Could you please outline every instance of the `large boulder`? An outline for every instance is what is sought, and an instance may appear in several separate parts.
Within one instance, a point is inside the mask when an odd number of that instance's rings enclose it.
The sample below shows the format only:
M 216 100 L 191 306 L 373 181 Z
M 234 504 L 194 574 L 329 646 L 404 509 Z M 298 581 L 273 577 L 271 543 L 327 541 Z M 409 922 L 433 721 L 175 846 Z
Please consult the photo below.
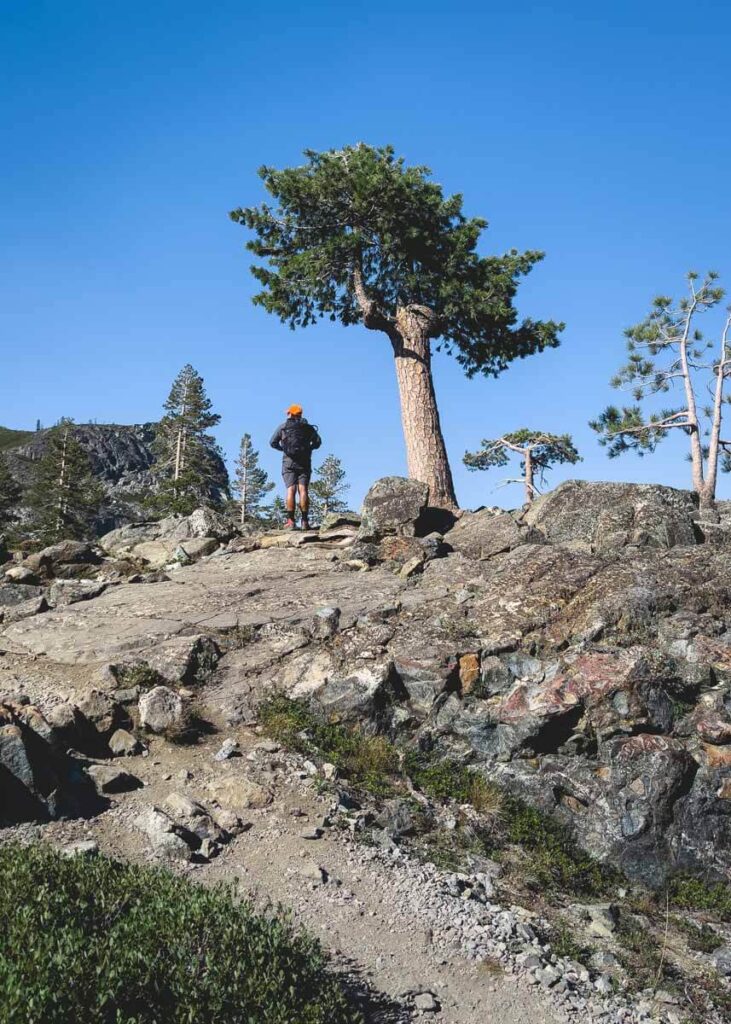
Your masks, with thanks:
M 549 543 L 574 545 L 588 550 L 605 551 L 615 550 L 629 545 L 662 548 L 696 545 L 697 541 L 695 519 L 697 512 L 696 502 L 690 492 L 658 485 L 567 481 L 530 505 L 522 518 L 523 525 L 536 529 Z
M 540 542 L 544 539 L 538 531 L 519 522 L 515 516 L 508 512 L 497 513 L 491 509 L 483 509 L 473 513 L 464 513 L 447 535 L 446 539 L 451 548 L 469 558 L 478 559 L 488 559 L 503 552 L 510 551 L 523 544 Z
M 143 522 L 125 525 L 106 534 L 98 541 L 104 551 L 116 558 L 138 558 L 160 567 L 174 559 L 176 550 L 181 547 L 192 560 L 215 549 L 219 543 L 232 538 L 237 531 L 233 521 L 210 508 L 199 508 L 188 516 L 172 516 L 153 522 Z
M 18 605 L 30 600 L 39 598 L 44 592 L 43 587 L 24 583 L 10 583 L 0 583 L 0 607 Z
M 94 793 L 62 749 L 52 726 L 35 706 L 1 703 L 0 708 L 0 825 L 26 821 L 45 821 L 66 814 L 75 814 L 94 805 L 98 809 Z
M 145 665 L 155 673 L 164 682 L 175 684 L 200 682 L 213 670 L 220 656 L 219 648 L 211 638 L 202 634 L 188 636 L 172 637 L 157 643 L 154 647 L 137 652 L 115 667 L 116 672 L 122 676 L 134 666 Z
M 23 565 L 35 573 L 42 572 L 50 576 L 56 575 L 60 567 L 72 566 L 76 567 L 81 566 L 95 565 L 100 563 L 101 557 L 90 544 L 80 541 L 67 539 L 47 547 L 25 559 Z
M 416 535 L 419 518 L 428 505 L 429 487 L 420 481 L 393 476 L 379 479 L 370 488 L 365 498 L 361 514 L 361 522 L 358 537 L 361 541 L 376 541 L 390 535 L 412 537 Z

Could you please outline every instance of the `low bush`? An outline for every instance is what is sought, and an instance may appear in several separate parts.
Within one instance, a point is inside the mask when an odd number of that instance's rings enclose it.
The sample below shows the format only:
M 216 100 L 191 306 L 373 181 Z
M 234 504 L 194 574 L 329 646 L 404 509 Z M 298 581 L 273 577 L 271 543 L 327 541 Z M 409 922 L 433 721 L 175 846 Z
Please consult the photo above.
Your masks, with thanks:
M 671 905 L 680 908 L 692 910 L 706 911 L 723 921 L 731 921 L 731 885 L 722 882 L 710 883 L 695 877 L 680 875 L 672 879 L 669 886 L 669 897 Z
M 226 888 L 204 889 L 159 869 L 136 867 L 105 858 L 66 858 L 47 847 L 7 845 L 0 849 L 0 1024 L 180 1024 L 363 1024 L 361 1013 L 351 1005 L 339 980 L 330 971 L 317 941 L 295 931 L 285 919 L 260 915 Z

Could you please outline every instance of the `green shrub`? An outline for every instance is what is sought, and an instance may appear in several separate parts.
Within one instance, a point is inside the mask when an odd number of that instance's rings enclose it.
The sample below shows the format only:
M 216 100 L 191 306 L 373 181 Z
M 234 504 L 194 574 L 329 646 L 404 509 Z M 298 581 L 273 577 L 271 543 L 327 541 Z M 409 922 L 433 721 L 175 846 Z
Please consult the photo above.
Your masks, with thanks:
M 399 770 L 399 754 L 397 748 L 385 737 L 378 735 L 368 735 L 358 728 L 327 722 L 301 702 L 276 695 L 259 707 L 259 717 L 262 724 L 271 736 L 290 748 L 312 756 L 318 755 L 335 765 L 341 774 L 356 787 L 362 788 L 377 796 L 387 796 L 393 791 L 395 778 Z
M 549 889 L 557 889 L 579 895 L 598 896 L 606 893 L 617 876 L 616 872 L 601 864 L 579 846 L 568 831 L 547 815 L 514 796 L 505 796 L 503 803 L 503 819 L 507 840 L 530 854 L 530 866 L 533 874 L 540 885 Z
M 47 847 L 8 845 L 0 848 L 0 1024 L 185 1024 L 362 1024 L 363 1018 L 350 1004 L 339 981 L 328 972 L 325 956 L 316 941 L 294 931 L 286 920 L 256 914 L 248 903 L 236 901 L 230 888 L 203 889 L 161 870 L 128 865 L 105 858 L 65 858 Z
M 166 682 L 161 675 L 146 662 L 141 661 L 120 667 L 116 673 L 119 686 L 125 688 L 131 688 L 137 686 L 142 690 L 147 690 Z
M 426 794 L 436 799 L 453 799 L 460 803 L 472 805 L 479 812 L 486 815 L 498 815 L 502 807 L 502 793 L 479 772 L 451 758 L 436 759 L 434 755 L 420 751 L 409 751 L 405 756 L 403 769 L 415 785 Z
M 695 877 L 680 875 L 672 879 L 669 888 L 669 896 L 671 904 L 679 908 L 707 911 L 723 921 L 731 921 L 731 885 L 722 882 L 714 883 L 709 883 Z
M 692 950 L 707 953 L 712 953 L 724 944 L 722 937 L 712 928 L 706 924 L 699 925 L 690 920 L 677 918 L 674 923 L 686 937 L 688 947 Z

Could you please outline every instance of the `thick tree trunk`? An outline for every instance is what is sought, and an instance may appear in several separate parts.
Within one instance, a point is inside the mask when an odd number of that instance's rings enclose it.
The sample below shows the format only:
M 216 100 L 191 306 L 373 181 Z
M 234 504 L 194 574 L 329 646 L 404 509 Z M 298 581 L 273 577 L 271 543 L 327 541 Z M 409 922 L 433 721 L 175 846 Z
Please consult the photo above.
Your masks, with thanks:
M 409 476 L 428 484 L 430 504 L 437 507 L 456 508 L 457 503 L 452 476 L 441 427 L 432 378 L 430 337 L 432 312 L 425 307 L 410 305 L 399 310 L 396 320 L 396 331 L 392 336 Z

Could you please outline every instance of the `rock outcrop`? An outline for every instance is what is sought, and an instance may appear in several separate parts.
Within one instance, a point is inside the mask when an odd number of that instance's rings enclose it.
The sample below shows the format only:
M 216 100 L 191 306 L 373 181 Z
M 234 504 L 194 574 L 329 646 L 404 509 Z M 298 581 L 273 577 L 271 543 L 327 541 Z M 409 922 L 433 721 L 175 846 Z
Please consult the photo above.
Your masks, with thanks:
M 97 530 L 100 535 L 118 526 L 145 517 L 140 498 L 145 494 L 154 494 L 156 486 L 151 471 L 154 460 L 153 447 L 156 423 L 132 425 L 100 424 L 77 424 L 74 429 L 75 435 L 88 455 L 94 474 L 103 485 L 106 495 L 97 523 Z M 20 434 L 20 444 L 6 448 L 4 454 L 12 474 L 23 488 L 28 487 L 33 478 L 34 463 L 44 454 L 49 431 L 42 430 L 31 434 Z M 213 481 L 209 495 L 215 502 L 228 492 L 228 474 L 223 460 L 217 455 L 212 455 Z
M 166 692 L 166 710 L 182 714 L 181 686 L 195 686 L 198 701 L 233 721 L 254 722 L 259 701 L 274 692 L 314 701 L 332 718 L 387 732 L 404 744 L 419 744 L 462 759 L 563 822 L 591 853 L 653 886 L 678 869 L 723 879 L 731 869 L 731 530 L 723 516 L 709 539 L 691 495 L 671 488 L 568 482 L 523 513 L 464 513 L 448 533 L 423 535 L 426 494 L 408 481 L 386 479 L 370 491 L 359 538 L 352 523 L 343 535 L 279 535 L 252 540 L 242 552 L 234 543 L 158 582 L 109 587 L 97 596 L 3 625 L 0 644 L 32 676 L 39 654 L 62 675 L 113 665 L 112 679 L 130 666 L 147 667 Z M 144 541 L 131 527 L 106 545 L 118 554 L 133 554 Z M 110 719 L 106 738 L 127 725 Z M 144 706 L 158 698 L 149 681 Z M 143 710 L 148 729 L 158 728 Z

